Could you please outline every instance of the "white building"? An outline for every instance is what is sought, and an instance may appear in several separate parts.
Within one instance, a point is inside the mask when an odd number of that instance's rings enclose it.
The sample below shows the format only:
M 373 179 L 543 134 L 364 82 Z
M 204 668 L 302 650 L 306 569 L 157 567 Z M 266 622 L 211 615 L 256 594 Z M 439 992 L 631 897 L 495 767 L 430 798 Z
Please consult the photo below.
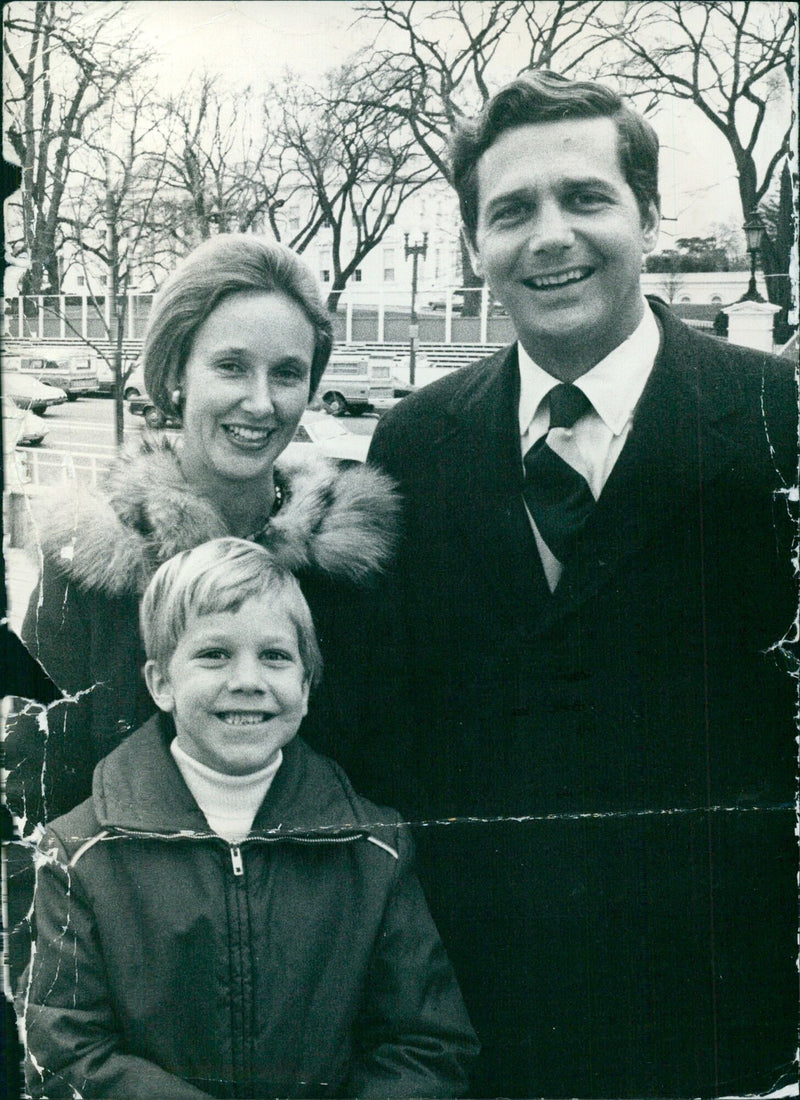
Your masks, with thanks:
M 376 304 L 382 299 L 386 305 L 408 306 L 410 300 L 413 259 L 405 256 L 405 233 L 409 236 L 409 245 L 420 245 L 427 231 L 426 256 L 418 258 L 418 292 L 420 305 L 433 296 L 441 295 L 447 287 L 460 286 L 462 281 L 458 205 L 454 193 L 444 181 L 436 181 L 415 193 L 402 206 L 397 220 L 387 231 L 381 242 L 365 257 L 348 282 L 347 295 L 360 304 Z M 303 257 L 315 272 L 325 293 L 333 284 L 332 230 L 323 228 L 303 252 Z M 282 239 L 289 240 L 305 225 L 303 197 L 296 194 L 280 212 Z M 346 226 L 341 258 L 344 263 L 348 258 L 348 227 Z

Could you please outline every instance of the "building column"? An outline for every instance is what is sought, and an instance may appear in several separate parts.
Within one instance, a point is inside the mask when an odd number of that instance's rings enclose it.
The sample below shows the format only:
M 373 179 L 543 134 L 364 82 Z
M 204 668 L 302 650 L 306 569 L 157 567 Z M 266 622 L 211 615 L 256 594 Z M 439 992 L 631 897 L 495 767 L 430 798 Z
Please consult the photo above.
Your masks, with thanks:
M 765 352 L 772 353 L 774 348 L 773 337 L 774 317 L 780 307 L 771 303 L 746 300 L 724 307 L 722 311 L 728 316 L 728 340 L 733 343 Z

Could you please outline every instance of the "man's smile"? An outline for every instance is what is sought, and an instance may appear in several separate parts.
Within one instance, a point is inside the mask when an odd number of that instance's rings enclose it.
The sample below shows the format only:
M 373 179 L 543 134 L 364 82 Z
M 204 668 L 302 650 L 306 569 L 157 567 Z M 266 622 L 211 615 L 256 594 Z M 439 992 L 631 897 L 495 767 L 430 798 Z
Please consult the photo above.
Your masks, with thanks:
M 553 273 L 528 276 L 522 280 L 523 284 L 530 289 L 537 290 L 547 290 L 576 284 L 583 281 L 592 275 L 595 269 L 587 266 L 583 266 Z

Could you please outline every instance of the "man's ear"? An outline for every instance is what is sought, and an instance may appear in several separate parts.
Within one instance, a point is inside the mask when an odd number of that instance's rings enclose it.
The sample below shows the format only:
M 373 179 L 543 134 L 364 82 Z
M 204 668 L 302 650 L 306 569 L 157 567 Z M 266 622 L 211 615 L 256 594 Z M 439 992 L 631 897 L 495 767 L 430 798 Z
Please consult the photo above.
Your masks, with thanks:
M 144 676 L 147 687 L 155 703 L 160 710 L 170 713 L 174 711 L 175 701 L 168 673 L 164 670 L 153 660 L 148 660 L 144 667 Z
M 462 237 L 469 256 L 471 265 L 476 275 L 483 276 L 483 267 L 479 252 L 476 245 L 471 238 L 468 230 L 462 222 L 461 231 Z
M 643 249 L 645 254 L 652 252 L 655 248 L 659 237 L 661 216 L 660 209 L 658 205 L 654 200 L 649 203 L 647 214 L 642 218 L 643 232 Z

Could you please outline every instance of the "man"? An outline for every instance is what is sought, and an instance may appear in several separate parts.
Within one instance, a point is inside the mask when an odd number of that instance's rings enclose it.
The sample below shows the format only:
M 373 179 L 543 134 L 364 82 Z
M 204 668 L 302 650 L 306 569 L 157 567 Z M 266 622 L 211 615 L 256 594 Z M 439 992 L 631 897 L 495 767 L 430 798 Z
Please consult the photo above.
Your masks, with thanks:
M 397 478 L 405 498 L 405 535 L 392 587 L 399 701 L 379 747 L 379 769 L 357 775 L 365 792 L 395 800 L 415 822 L 426 891 L 484 1049 L 474 1095 L 534 1097 L 727 1096 L 776 1087 L 792 1075 L 796 1036 L 793 686 L 781 640 L 792 630 L 796 605 L 790 561 L 789 487 L 794 483 L 797 403 L 789 364 L 691 332 L 666 309 L 642 298 L 641 258 L 656 245 L 659 217 L 657 136 L 610 89 L 542 72 L 515 80 L 455 135 L 452 167 L 470 255 L 515 324 L 516 345 L 427 387 L 381 420 L 370 459 Z

